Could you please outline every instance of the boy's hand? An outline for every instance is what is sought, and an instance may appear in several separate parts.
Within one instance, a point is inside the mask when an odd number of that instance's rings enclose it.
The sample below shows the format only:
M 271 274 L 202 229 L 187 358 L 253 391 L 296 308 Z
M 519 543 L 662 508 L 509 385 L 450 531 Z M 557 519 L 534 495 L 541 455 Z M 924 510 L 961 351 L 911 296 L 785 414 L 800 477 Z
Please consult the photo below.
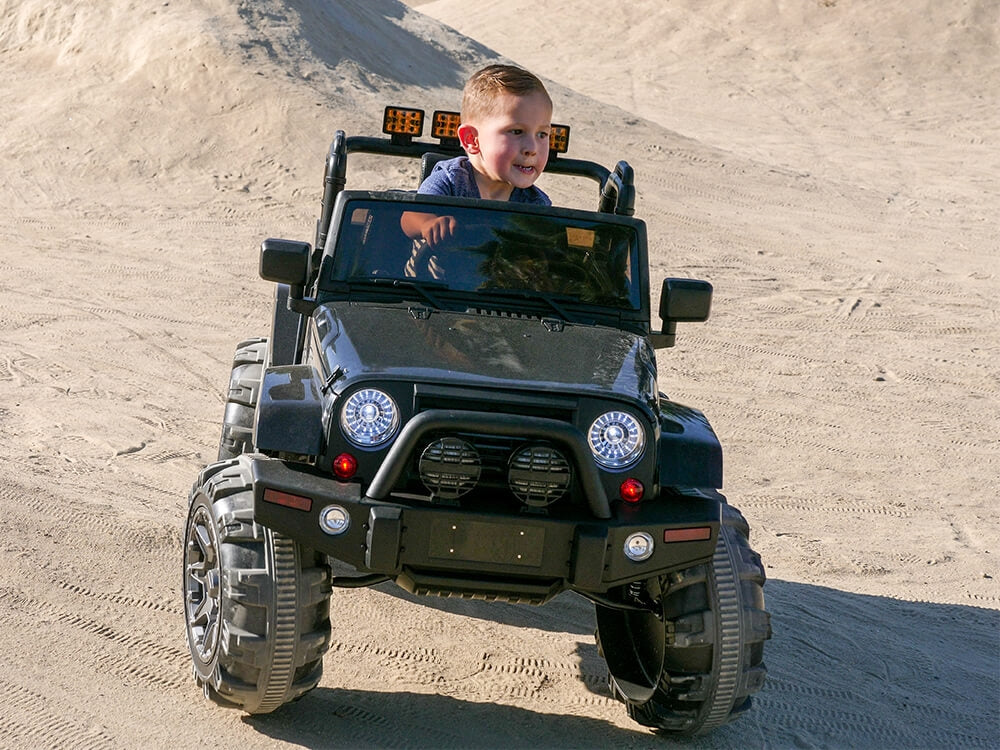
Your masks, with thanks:
M 456 219 L 452 216 L 438 216 L 423 224 L 421 231 L 421 235 L 430 247 L 433 248 L 454 235 L 457 228 L 457 224 Z

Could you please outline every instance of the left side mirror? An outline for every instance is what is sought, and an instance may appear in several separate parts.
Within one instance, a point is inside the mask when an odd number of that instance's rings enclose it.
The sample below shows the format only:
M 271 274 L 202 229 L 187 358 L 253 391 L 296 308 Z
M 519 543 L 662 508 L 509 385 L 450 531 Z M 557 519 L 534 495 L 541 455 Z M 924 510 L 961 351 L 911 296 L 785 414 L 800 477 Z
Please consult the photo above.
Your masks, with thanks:
M 672 278 L 668 278 L 663 281 L 660 303 L 660 316 L 663 323 L 663 332 L 651 334 L 651 338 L 654 348 L 665 348 L 674 346 L 676 335 L 676 322 L 703 322 L 709 318 L 713 288 L 709 282 L 701 280 Z
M 710 313 L 713 288 L 709 282 L 701 280 L 673 278 L 666 278 L 663 282 L 660 304 L 660 317 L 665 322 L 703 322 L 707 320 Z

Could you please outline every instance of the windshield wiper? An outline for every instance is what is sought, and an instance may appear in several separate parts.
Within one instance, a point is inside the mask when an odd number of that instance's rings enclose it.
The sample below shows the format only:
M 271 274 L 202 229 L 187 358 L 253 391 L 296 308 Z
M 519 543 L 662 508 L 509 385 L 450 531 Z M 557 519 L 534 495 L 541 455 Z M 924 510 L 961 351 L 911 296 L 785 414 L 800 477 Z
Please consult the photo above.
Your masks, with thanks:
M 449 284 L 436 281 L 425 281 L 373 276 L 375 277 L 352 277 L 346 281 L 352 285 L 366 285 L 386 287 L 397 289 L 414 290 L 426 302 L 436 309 L 443 309 L 444 304 L 429 290 L 433 289 L 442 290 L 449 290 Z

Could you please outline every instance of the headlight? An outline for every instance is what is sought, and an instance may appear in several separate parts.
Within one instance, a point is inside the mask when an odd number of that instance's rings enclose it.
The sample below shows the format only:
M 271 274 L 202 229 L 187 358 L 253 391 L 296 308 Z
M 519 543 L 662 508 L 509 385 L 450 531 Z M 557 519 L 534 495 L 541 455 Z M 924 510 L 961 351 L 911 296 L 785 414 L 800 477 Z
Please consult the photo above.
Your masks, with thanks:
M 642 454 L 645 442 L 645 434 L 637 419 L 628 413 L 617 411 L 611 411 L 603 414 L 592 423 L 588 433 L 588 441 L 596 462 L 607 469 L 622 469 L 636 462 Z
M 399 414 L 397 406 L 393 399 L 385 392 L 375 389 L 364 389 L 356 392 L 348 398 L 341 411 L 340 422 L 344 434 L 350 441 L 363 448 L 374 447 L 386 442 L 394 435 L 399 424 Z

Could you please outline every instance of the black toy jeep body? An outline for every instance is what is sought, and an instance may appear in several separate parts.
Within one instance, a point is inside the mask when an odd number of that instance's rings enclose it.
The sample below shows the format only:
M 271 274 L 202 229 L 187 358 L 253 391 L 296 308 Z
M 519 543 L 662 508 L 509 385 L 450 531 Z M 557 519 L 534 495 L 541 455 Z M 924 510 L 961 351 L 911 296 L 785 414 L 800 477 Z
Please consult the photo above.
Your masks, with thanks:
M 661 294 L 662 331 L 651 331 L 645 226 L 632 216 L 631 168 L 621 162 L 613 173 L 595 164 L 551 156 L 548 170 L 592 177 L 601 185 L 598 212 L 421 195 L 399 191 L 345 191 L 346 154 L 355 151 L 433 159 L 454 153 L 454 143 L 415 143 L 410 135 L 351 139 L 338 132 L 327 160 L 325 191 L 315 251 L 306 243 L 267 239 L 261 249 L 261 277 L 277 282 L 271 336 L 241 343 L 234 362 L 218 462 L 204 469 L 193 489 L 185 539 L 184 592 L 188 639 L 197 681 L 214 701 L 263 714 L 301 696 L 317 684 L 329 638 L 330 589 L 394 581 L 409 592 L 541 604 L 560 592 L 572 590 L 596 602 L 599 647 L 608 663 L 610 688 L 637 721 L 665 732 L 691 734 L 708 731 L 743 712 L 763 682 L 762 648 L 771 631 L 763 603 L 764 568 L 747 544 L 747 524 L 721 495 L 721 447 L 702 413 L 671 401 L 658 390 L 654 349 L 672 345 L 675 323 L 707 319 L 712 288 L 705 282 L 668 278 Z M 433 248 L 402 233 L 405 212 L 452 216 L 458 228 L 453 238 Z M 330 557 L 356 570 L 351 576 L 331 575 Z

